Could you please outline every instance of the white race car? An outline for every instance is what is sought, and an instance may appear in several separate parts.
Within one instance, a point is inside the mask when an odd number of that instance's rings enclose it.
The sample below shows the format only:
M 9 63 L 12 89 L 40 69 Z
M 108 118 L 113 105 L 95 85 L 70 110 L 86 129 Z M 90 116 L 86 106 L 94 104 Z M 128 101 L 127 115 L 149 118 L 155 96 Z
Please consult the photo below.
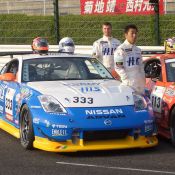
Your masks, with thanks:
M 102 64 L 94 58 L 80 55 L 57 54 L 51 55 L 47 55 L 29 54 L 31 55 L 16 56 L 9 62 L 5 65 L 1 71 L 0 80 L 0 128 L 20 139 L 22 146 L 27 149 L 36 148 L 48 151 L 59 152 L 67 152 L 93 150 L 122 149 L 128 148 L 145 147 L 151 147 L 157 145 L 158 141 L 155 135 L 156 133 L 154 118 L 152 114 L 152 109 L 148 99 L 145 97 L 135 94 L 131 88 L 126 86 L 121 85 L 119 81 L 115 80 Z

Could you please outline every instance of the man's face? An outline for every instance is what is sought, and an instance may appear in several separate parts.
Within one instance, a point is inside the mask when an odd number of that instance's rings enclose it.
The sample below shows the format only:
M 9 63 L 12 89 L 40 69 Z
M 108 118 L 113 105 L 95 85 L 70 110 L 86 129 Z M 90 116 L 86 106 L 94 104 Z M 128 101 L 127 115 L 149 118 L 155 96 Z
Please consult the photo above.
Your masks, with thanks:
M 126 34 L 125 32 L 125 37 L 130 44 L 135 44 L 137 37 L 137 30 L 135 29 L 130 28 Z
M 112 31 L 112 30 L 111 26 L 107 25 L 103 25 L 102 27 L 103 35 L 109 37 L 111 37 Z

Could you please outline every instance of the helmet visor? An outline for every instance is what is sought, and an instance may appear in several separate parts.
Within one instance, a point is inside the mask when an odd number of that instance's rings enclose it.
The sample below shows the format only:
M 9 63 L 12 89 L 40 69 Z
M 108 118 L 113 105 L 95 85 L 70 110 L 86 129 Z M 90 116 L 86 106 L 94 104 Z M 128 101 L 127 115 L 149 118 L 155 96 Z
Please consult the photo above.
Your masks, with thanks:
M 48 46 L 47 42 L 40 42 L 36 45 L 39 47 L 48 47 Z
M 70 42 L 64 42 L 66 43 L 62 43 L 62 47 L 68 46 L 73 47 L 74 47 L 74 43 Z

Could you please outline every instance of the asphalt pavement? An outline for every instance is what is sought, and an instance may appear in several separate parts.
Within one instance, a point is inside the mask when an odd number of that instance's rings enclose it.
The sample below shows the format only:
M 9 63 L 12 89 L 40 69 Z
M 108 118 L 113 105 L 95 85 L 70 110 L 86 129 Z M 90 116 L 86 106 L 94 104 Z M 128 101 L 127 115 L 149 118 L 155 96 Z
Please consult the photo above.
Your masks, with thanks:
M 35 149 L 30 151 L 23 149 L 20 144 L 19 140 L 1 130 L 0 131 L 0 175 L 158 175 L 175 174 L 175 149 L 168 140 L 160 138 L 159 145 L 155 148 L 137 149 L 121 150 L 105 151 L 81 152 L 71 153 L 57 153 L 47 152 Z

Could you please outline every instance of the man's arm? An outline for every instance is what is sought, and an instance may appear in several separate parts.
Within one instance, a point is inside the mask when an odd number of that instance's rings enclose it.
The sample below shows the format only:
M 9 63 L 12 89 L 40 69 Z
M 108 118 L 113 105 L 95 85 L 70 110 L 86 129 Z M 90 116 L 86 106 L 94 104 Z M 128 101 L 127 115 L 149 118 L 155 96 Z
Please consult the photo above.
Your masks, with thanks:
M 99 55 L 99 49 L 97 41 L 96 40 L 93 44 L 93 46 L 92 55 L 96 57 L 97 59 Z
M 140 65 L 141 63 L 140 68 L 141 73 L 145 76 L 145 73 L 143 61 L 142 56 L 141 58 L 141 62 Z
M 115 71 L 119 74 L 120 78 L 123 83 L 123 84 L 128 85 L 129 85 L 129 80 L 127 76 L 127 74 L 124 67 L 124 63 L 125 55 L 123 50 L 121 49 L 117 49 L 114 53 L 114 57 Z

